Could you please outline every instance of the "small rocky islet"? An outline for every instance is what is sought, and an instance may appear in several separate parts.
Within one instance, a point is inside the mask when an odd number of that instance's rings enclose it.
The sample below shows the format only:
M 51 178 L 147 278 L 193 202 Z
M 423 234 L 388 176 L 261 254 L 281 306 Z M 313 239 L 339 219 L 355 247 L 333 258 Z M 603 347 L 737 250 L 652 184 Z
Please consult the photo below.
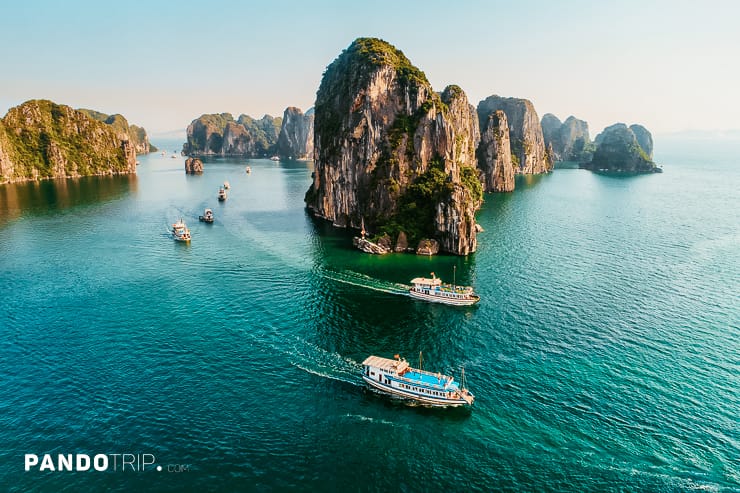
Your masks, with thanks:
M 556 161 L 575 161 L 583 168 L 605 173 L 647 173 L 663 171 L 652 161 L 653 141 L 650 132 L 641 125 L 616 124 L 608 127 L 591 142 L 587 123 L 570 115 L 563 123 L 555 115 L 547 114 L 540 120 L 530 100 L 492 95 L 472 106 L 462 88 L 453 84 L 436 93 L 424 74 L 399 49 L 378 38 L 358 38 L 327 67 L 317 93 L 315 107 L 304 113 L 297 107 L 286 107 L 282 117 L 264 116 L 259 120 L 243 114 L 236 119 L 228 113 L 202 115 L 187 126 L 187 140 L 183 147 L 186 173 L 199 174 L 205 170 L 200 156 L 236 156 L 315 160 L 314 178 L 304 197 L 308 212 L 338 228 L 362 229 L 363 235 L 355 240 L 356 247 L 371 253 L 413 251 L 427 255 L 441 252 L 466 256 L 477 249 L 475 213 L 483 203 L 483 192 L 513 192 L 516 174 L 550 173 Z M 129 124 L 122 115 L 109 115 L 90 109 L 77 110 L 45 100 L 32 100 L 10 109 L 0 123 L 0 183 L 42 179 L 136 172 L 136 154 L 154 151 L 143 128 Z

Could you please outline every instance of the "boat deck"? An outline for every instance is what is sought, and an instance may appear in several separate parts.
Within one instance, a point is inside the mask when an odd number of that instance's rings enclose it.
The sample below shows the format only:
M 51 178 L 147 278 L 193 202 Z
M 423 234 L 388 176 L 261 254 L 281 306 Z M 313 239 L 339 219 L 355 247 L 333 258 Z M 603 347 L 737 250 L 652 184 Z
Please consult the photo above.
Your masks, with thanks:
M 446 382 L 442 375 L 438 378 L 434 375 L 430 374 L 417 372 L 412 370 L 403 373 L 402 377 L 418 382 L 423 385 L 430 386 L 434 385 L 443 386 Z

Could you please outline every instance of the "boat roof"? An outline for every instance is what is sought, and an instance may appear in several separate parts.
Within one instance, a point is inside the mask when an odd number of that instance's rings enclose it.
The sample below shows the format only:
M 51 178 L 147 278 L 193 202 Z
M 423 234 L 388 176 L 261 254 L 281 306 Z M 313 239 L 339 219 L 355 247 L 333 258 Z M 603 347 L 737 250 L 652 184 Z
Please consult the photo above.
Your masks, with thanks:
M 412 284 L 438 285 L 441 285 L 442 283 L 441 279 L 434 277 L 436 278 L 428 278 L 418 277 L 420 278 L 415 278 L 411 280 Z
M 363 361 L 363 365 L 370 366 L 386 370 L 396 370 L 400 364 L 405 364 L 406 368 L 409 365 L 403 360 L 399 360 L 380 357 L 370 355 Z

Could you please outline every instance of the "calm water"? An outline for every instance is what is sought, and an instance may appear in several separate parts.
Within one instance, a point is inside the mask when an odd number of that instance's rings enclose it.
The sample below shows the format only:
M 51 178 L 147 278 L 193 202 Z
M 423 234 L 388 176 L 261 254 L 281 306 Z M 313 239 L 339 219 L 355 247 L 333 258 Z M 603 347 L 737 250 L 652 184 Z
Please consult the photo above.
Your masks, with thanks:
M 515 194 L 489 196 L 478 220 L 484 228 L 478 252 L 468 258 L 363 255 L 349 248 L 349 237 L 311 221 L 301 203 L 310 180 L 311 164 L 299 162 L 209 160 L 203 176 L 185 176 L 181 158 L 142 156 L 138 176 L 2 186 L 0 192 L 0 487 L 6 491 L 423 491 L 519 490 L 528 491 L 740 491 L 740 164 L 737 152 L 683 144 L 656 156 L 667 171 L 661 175 L 615 178 L 569 169 L 519 182 Z M 427 368 L 457 374 L 463 364 L 477 402 L 472 412 L 409 407 L 368 392 L 360 383 L 359 364 L 368 354 L 404 354 L 413 362 L 423 349 Z M 165 470 L 138 472 L 23 472 L 25 453 L 152 453 Z M 479 306 L 463 309 L 415 302 L 403 293 L 410 278 L 433 271 L 449 280 L 456 265 L 458 283 L 473 284 L 483 298 Z M 165 233 L 167 226 L 182 216 L 192 229 L 192 245 L 175 244 Z M 227 203 L 217 203 L 215 192 L 225 179 L 233 185 Z M 204 207 L 213 207 L 217 222 L 209 226 L 196 220 Z

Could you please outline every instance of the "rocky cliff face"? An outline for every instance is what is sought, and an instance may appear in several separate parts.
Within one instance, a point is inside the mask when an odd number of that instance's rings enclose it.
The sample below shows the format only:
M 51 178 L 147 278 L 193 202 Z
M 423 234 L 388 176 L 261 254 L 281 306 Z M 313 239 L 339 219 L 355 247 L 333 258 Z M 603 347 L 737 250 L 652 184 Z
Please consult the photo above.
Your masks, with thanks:
M 570 116 L 562 124 L 557 117 L 549 113 L 543 116 L 542 121 L 543 136 L 547 146 L 551 146 L 552 149 L 551 154 L 554 161 L 565 161 L 590 162 L 593 151 L 593 147 L 590 138 L 587 122 Z
M 186 159 L 185 164 L 185 174 L 202 174 L 204 169 L 203 162 L 198 158 L 193 158 L 191 157 Z
M 506 192 L 513 191 L 515 186 L 515 170 L 512 162 L 510 140 L 509 127 L 506 115 L 502 110 L 497 110 L 490 114 L 481 130 L 481 140 L 478 149 L 478 164 L 483 174 L 484 191 L 489 192 Z
M 632 124 L 629 128 L 634 134 L 636 138 L 638 143 L 643 150 L 652 161 L 653 158 L 653 141 L 651 133 L 643 126 L 638 124 Z
M 289 107 L 285 109 L 277 145 L 277 153 L 280 157 L 298 159 L 313 159 L 314 119 L 314 112 L 312 108 L 304 115 L 300 109 L 295 107 Z
M 317 94 L 314 125 L 315 167 L 314 180 L 306 195 L 307 207 L 317 216 L 331 221 L 335 226 L 359 228 L 363 219 L 370 233 L 386 233 L 394 239 L 403 231 L 412 245 L 425 237 L 439 239 L 443 251 L 464 255 L 476 250 L 474 213 L 482 201 L 482 192 L 475 168 L 476 123 L 465 93 L 458 87 L 450 86 L 440 95 L 433 91 L 423 72 L 414 67 L 401 51 L 384 41 L 371 38 L 356 39 L 327 69 Z
M 40 179 L 128 173 L 136 173 L 136 157 L 134 145 L 126 135 L 121 135 L 111 126 L 91 118 L 86 114 L 64 105 L 59 105 L 47 100 L 31 100 L 9 110 L 0 123 L 0 183 Z
M 119 114 L 109 115 L 94 110 L 86 109 L 77 110 L 96 120 L 106 123 L 115 129 L 121 139 L 128 139 L 134 147 L 136 154 L 145 154 L 158 150 L 154 146 L 150 144 L 146 130 L 142 127 L 129 124 L 126 118 Z
M 586 162 L 590 160 L 593 151 L 587 122 L 578 119 L 570 115 L 561 126 L 559 134 L 563 160 L 571 161 Z
M 596 138 L 597 146 L 591 162 L 581 167 L 597 171 L 610 172 L 643 173 L 659 172 L 661 171 L 641 147 L 633 130 L 622 123 L 618 123 L 604 129 Z
M 218 155 L 225 156 L 265 157 L 275 153 L 279 130 L 282 124 L 282 119 L 266 115 L 258 120 L 242 114 L 236 121 L 230 113 L 221 114 L 206 114 L 192 121 L 187 130 L 187 141 L 183 147 L 183 153 L 192 156 Z
M 547 172 L 552 170 L 552 159 L 547 155 L 546 147 L 539 118 L 532 103 L 527 99 L 507 98 L 493 95 L 480 102 L 477 109 L 481 128 L 487 121 L 490 114 L 497 110 L 502 110 L 506 115 L 509 126 L 512 158 L 515 163 L 517 173 L 532 174 Z
M 563 123 L 556 116 L 550 113 L 548 113 L 542 116 L 541 124 L 545 145 L 552 148 L 551 155 L 553 161 L 561 161 L 562 150 L 560 147 L 560 129 Z

